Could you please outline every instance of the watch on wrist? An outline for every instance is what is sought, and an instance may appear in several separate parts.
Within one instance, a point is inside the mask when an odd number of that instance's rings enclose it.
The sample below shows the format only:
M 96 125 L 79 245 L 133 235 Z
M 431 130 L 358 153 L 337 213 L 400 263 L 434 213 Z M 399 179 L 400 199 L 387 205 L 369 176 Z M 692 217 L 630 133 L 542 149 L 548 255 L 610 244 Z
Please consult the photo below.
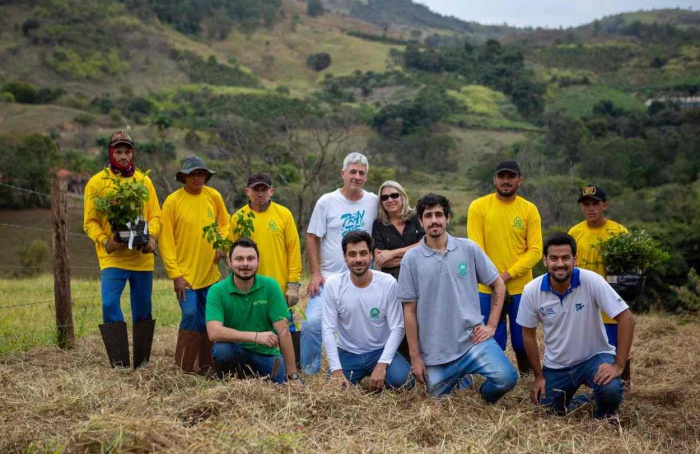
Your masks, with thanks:
M 288 374 L 287 377 L 288 380 L 299 380 L 300 378 L 299 374 L 297 373 L 291 373 L 293 374 Z

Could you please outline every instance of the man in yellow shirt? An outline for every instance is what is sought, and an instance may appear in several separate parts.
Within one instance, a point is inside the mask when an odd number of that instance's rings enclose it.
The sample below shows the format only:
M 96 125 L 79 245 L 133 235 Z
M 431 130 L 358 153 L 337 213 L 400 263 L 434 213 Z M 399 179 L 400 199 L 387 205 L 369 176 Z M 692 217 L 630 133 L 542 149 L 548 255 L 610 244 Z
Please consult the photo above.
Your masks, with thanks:
M 299 300 L 299 292 L 302 267 L 299 236 L 293 216 L 289 209 L 270 200 L 275 191 L 272 185 L 271 177 L 264 173 L 256 173 L 249 176 L 245 191 L 250 203 L 240 209 L 231 217 L 229 238 L 233 241 L 239 240 L 246 229 L 243 223 L 248 221 L 253 230 L 249 233 L 252 240 L 256 242 L 260 252 L 260 258 L 258 274 L 273 278 L 279 285 L 284 294 L 288 307 L 292 308 Z M 290 327 L 297 352 L 296 358 L 298 359 L 298 335 L 295 331 L 290 309 Z M 248 217 L 252 213 L 254 217 Z
M 606 240 L 615 235 L 629 232 L 625 227 L 605 217 L 605 212 L 608 207 L 607 195 L 601 187 L 590 184 L 584 188 L 578 202 L 586 219 L 571 228 L 568 233 L 576 240 L 578 251 L 578 267 L 596 272 L 606 278 L 606 272 L 602 256 L 597 246 L 600 240 Z M 617 322 L 603 313 L 603 320 L 610 344 L 617 347 Z
M 229 216 L 222 197 L 218 191 L 205 185 L 215 173 L 206 167 L 205 162 L 196 155 L 184 159 L 181 170 L 176 173 L 176 180 L 185 185 L 168 196 L 163 205 L 162 222 L 162 229 L 159 241 L 159 248 L 168 277 L 173 280 L 175 294 L 180 304 L 182 315 L 175 352 L 175 362 L 184 372 L 197 372 L 205 375 L 214 370 L 214 364 L 211 355 L 212 344 L 208 338 L 205 319 L 206 300 L 209 287 L 219 281 L 220 274 L 216 263 L 225 255 L 214 250 L 203 236 L 203 228 L 217 221 L 220 233 L 224 238 L 228 231 Z
M 84 215 L 84 231 L 94 242 L 101 272 L 101 288 L 103 323 L 99 326 L 111 365 L 122 368 L 130 367 L 127 328 L 120 305 L 120 298 L 127 282 L 129 282 L 133 327 L 133 367 L 137 368 L 149 360 L 155 324 L 152 318 L 152 284 L 154 265 L 155 240 L 159 234 L 161 210 L 154 187 L 149 177 L 137 169 L 134 162 L 134 144 L 130 136 L 122 131 L 112 134 L 108 147 L 110 160 L 108 167 L 93 176 L 85 186 Z M 142 216 L 146 220 L 150 241 L 136 249 L 129 249 L 126 243 L 116 241 L 109 220 L 97 213 L 94 199 L 114 191 L 115 186 L 112 178 L 143 182 L 149 191 Z
M 521 296 L 525 285 L 533 279 L 532 269 L 542 257 L 542 241 L 541 218 L 535 205 L 516 194 L 524 181 L 517 161 L 501 161 L 496 168 L 493 180 L 496 192 L 477 199 L 471 203 L 468 213 L 467 230 L 468 238 L 477 243 L 496 266 L 505 283 L 508 294 L 505 308 L 494 337 L 504 351 L 507 340 L 505 314 L 508 318 L 512 344 L 520 372 L 525 373 L 532 369 L 525 350 L 522 334 L 522 328 L 516 321 Z M 491 292 L 488 287 L 480 285 L 479 292 L 482 316 L 487 324 L 491 306 Z

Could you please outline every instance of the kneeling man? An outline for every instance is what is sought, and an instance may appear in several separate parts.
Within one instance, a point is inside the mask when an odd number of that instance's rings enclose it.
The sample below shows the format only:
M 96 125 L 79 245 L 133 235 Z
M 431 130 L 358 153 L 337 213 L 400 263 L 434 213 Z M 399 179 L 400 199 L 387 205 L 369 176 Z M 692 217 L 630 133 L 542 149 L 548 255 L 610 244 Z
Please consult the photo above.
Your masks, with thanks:
M 416 207 L 420 223 L 427 234 L 418 246 L 408 251 L 402 259 L 398 296 L 403 303 L 406 333 L 412 366 L 417 380 L 427 385 L 427 391 L 435 397 L 450 393 L 455 389 L 473 386 L 470 374 L 479 374 L 486 378 L 478 393 L 488 402 L 493 404 L 514 387 L 518 378 L 518 374 L 493 336 L 502 310 L 505 294 L 505 285 L 495 266 L 479 246 L 471 240 L 455 238 L 446 232 L 452 215 L 448 198 L 435 194 L 428 194 L 419 200 Z M 489 285 L 493 294 L 488 324 L 484 325 L 477 284 Z
M 366 376 L 370 376 L 370 390 L 381 390 L 385 385 L 392 388 L 411 387 L 414 382 L 410 378 L 410 364 L 396 351 L 403 338 L 404 328 L 402 308 L 396 297 L 397 283 L 391 275 L 378 271 L 369 269 L 372 259 L 373 239 L 369 233 L 360 230 L 347 233 L 341 243 L 344 259 L 349 270 L 329 278 L 326 282 L 323 294 L 322 319 L 322 338 L 329 362 L 332 380 L 357 384 Z
M 212 356 L 219 375 L 234 374 L 240 377 L 250 374 L 269 377 L 274 383 L 280 383 L 290 380 L 299 381 L 291 336 L 288 325 L 288 308 L 280 287 L 274 279 L 256 274 L 258 268 L 259 256 L 256 243 L 248 238 L 242 238 L 233 243 L 229 256 L 229 265 L 232 271 L 229 277 L 213 285 L 208 292 L 206 308 L 206 325 L 209 339 L 215 343 L 212 349 Z
M 572 237 L 562 232 L 551 235 L 544 243 L 544 262 L 548 272 L 526 285 L 516 321 L 523 327 L 524 343 L 535 377 L 531 392 L 532 403 L 549 406 L 556 414 L 565 414 L 573 396 L 581 385 L 585 384 L 593 390 L 593 396 L 596 406 L 593 417 L 602 418 L 615 416 L 624 395 L 620 378 L 630 351 L 635 321 L 627 305 L 602 277 L 595 272 L 577 268 L 576 243 Z M 618 323 L 617 350 L 608 342 L 600 311 L 605 312 Z M 545 345 L 544 370 L 540 362 L 536 333 L 538 323 L 542 323 Z

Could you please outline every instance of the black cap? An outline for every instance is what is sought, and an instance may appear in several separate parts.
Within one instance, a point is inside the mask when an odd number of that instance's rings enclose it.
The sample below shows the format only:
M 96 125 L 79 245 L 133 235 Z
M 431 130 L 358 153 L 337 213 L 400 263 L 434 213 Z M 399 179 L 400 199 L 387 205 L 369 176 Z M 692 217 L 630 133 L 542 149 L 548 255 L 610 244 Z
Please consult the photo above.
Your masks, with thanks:
M 216 172 L 213 171 L 207 168 L 204 160 L 197 156 L 190 156 L 184 160 L 182 164 L 182 168 L 177 172 L 176 177 L 177 181 L 184 184 L 185 182 L 183 175 L 187 175 L 191 174 L 194 170 L 204 170 L 209 173 L 204 183 L 209 182 L 209 180 Z
M 589 198 L 605 202 L 607 201 L 607 196 L 605 192 L 601 187 L 590 184 L 583 188 L 581 197 L 578 199 L 578 203 L 581 203 L 584 199 Z
M 247 184 L 247 187 L 253 187 L 257 185 L 262 184 L 268 187 L 268 188 L 272 187 L 271 177 L 265 173 L 254 173 L 249 176 Z
M 501 172 L 505 171 L 513 173 L 517 175 L 521 175 L 520 167 L 516 161 L 512 160 L 507 160 L 499 162 L 496 168 L 494 174 L 495 175 Z

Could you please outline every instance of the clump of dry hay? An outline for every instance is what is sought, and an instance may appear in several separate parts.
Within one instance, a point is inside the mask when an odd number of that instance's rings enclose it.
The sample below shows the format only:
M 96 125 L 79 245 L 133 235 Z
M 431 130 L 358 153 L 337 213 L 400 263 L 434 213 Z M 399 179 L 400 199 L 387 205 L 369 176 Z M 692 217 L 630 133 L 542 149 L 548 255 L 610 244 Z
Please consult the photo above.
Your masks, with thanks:
M 50 347 L 0 359 L 0 452 L 293 452 L 316 451 L 378 452 L 432 451 L 487 452 L 700 452 L 700 384 L 698 380 L 700 341 L 698 322 L 681 326 L 661 317 L 638 317 L 637 341 L 634 347 L 633 388 L 624 398 L 620 428 L 592 419 L 588 407 L 562 418 L 549 417 L 530 404 L 528 396 L 531 377 L 524 377 L 514 391 L 493 407 L 485 404 L 471 391 L 463 391 L 443 400 L 429 399 L 421 389 L 372 395 L 357 388 L 342 390 L 326 385 L 322 377 L 311 378 L 301 390 L 255 380 L 216 381 L 179 373 L 172 363 L 176 333 L 174 328 L 158 328 L 151 365 L 135 372 L 109 369 L 99 336 L 81 339 L 77 349 L 68 353 Z

